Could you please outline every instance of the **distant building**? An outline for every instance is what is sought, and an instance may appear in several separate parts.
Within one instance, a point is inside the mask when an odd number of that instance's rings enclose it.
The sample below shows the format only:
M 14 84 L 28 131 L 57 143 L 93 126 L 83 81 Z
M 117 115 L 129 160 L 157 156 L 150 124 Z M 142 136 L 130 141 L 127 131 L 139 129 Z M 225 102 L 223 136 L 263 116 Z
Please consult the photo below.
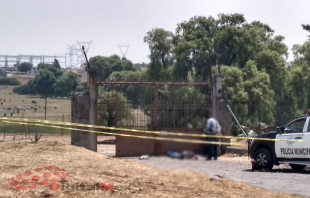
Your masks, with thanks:
M 14 73 L 8 72 L 6 73 L 6 77 L 10 78 L 8 77 L 14 77 L 16 75 Z
M 77 76 L 81 81 L 82 82 L 87 82 L 87 71 L 86 73 L 85 69 L 68 69 L 65 71 L 63 71 L 67 73 L 68 72 L 72 72 L 76 74 Z

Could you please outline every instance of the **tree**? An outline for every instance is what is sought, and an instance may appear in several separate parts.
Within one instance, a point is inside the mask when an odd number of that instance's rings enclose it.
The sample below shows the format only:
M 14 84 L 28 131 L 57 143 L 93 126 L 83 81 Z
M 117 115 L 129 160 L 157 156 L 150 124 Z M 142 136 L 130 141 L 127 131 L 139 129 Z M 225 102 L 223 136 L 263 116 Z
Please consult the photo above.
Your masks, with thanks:
M 140 105 L 141 97 L 143 97 L 143 86 L 141 85 L 137 85 L 123 84 L 125 85 L 118 86 L 118 87 L 117 91 L 121 91 L 124 95 L 131 103 L 133 108 L 137 108 Z M 124 82 L 122 81 L 131 82 L 140 82 L 141 80 L 141 72 L 135 71 L 137 72 L 129 71 L 124 71 L 120 72 L 114 72 L 109 76 L 107 80 L 113 82 Z M 104 91 L 115 91 L 115 87 L 113 86 L 107 86 Z
M 36 93 L 33 87 L 32 87 L 27 84 L 26 84 L 16 87 L 13 88 L 13 93 L 16 93 L 21 95 L 28 94 L 34 94 Z
M 18 65 L 18 70 L 21 72 L 27 72 L 32 70 L 33 66 L 32 64 L 27 62 L 24 62 Z
M 119 71 L 139 71 L 140 69 L 129 60 L 125 59 L 127 58 L 122 58 L 122 59 L 118 56 L 116 55 L 112 55 L 114 56 L 107 57 L 101 56 L 97 56 L 90 58 L 90 62 L 89 60 L 90 65 L 96 69 L 97 79 L 99 81 L 104 81 L 109 77 L 112 72 Z
M 191 18 L 188 22 L 183 22 L 178 24 L 173 42 L 175 47 L 173 51 L 175 55 L 176 64 L 175 62 L 173 75 L 180 78 L 185 79 L 187 78 L 189 72 L 193 74 L 193 69 L 195 69 L 197 77 L 201 77 L 202 79 L 206 79 L 211 74 L 209 69 L 211 66 L 211 57 L 213 53 L 214 37 L 214 32 L 216 28 L 215 20 L 212 16 L 207 18 L 200 16 Z
M 229 66 L 222 66 L 221 69 L 223 77 L 223 84 L 224 96 L 232 101 L 232 109 L 235 114 L 239 116 L 238 117 L 239 122 L 245 124 L 249 117 L 248 112 L 248 107 L 247 105 L 249 101 L 249 96 L 247 92 L 245 91 L 245 87 L 243 77 L 243 73 L 241 69 L 237 67 Z
M 120 127 L 123 125 L 129 125 L 132 123 L 133 117 L 131 111 L 131 106 L 128 102 L 126 98 L 122 93 L 114 91 L 110 91 L 112 92 L 105 92 L 99 93 L 98 102 L 100 104 L 102 104 L 98 106 L 98 124 L 101 125 L 111 127 Z
M 169 31 L 165 31 L 164 29 L 160 28 L 155 28 L 150 31 L 146 33 L 148 34 L 144 37 L 144 42 L 148 44 L 150 50 L 150 54 L 149 57 L 152 63 L 155 62 L 155 63 L 159 63 L 164 70 L 165 70 L 170 66 L 172 65 L 172 59 L 173 39 L 173 33 Z
M 262 71 L 258 71 L 254 61 L 248 61 L 243 71 L 244 86 L 245 92 L 247 92 L 249 99 L 247 103 L 248 109 L 249 118 L 251 123 L 263 122 L 268 124 L 273 122 L 274 120 L 275 101 L 273 100 L 274 92 L 271 88 L 270 78 L 269 75 Z
M 290 75 L 288 79 L 288 84 L 291 89 L 294 96 L 296 100 L 298 105 L 297 107 L 297 111 L 300 115 L 300 113 L 304 113 L 304 109 L 310 107 L 310 81 L 309 83 L 310 77 L 310 73 L 309 75 L 310 69 L 310 41 L 306 41 L 304 44 L 300 45 L 294 45 L 292 50 L 294 56 L 294 60 L 291 65 L 289 72 Z
M 278 52 L 279 56 L 287 56 L 287 46 L 283 43 L 284 37 L 282 36 L 273 36 L 274 31 L 269 26 L 258 21 L 254 21 L 250 23 L 246 21 L 244 16 L 241 14 L 235 13 L 237 14 L 219 14 L 217 19 L 211 17 L 196 16 L 187 21 L 178 24 L 174 40 L 174 51 L 176 62 L 174 75 L 179 75 L 185 78 L 189 72 L 193 73 L 193 68 L 196 71 L 195 76 L 205 80 L 211 73 L 210 67 L 212 66 L 221 64 L 229 66 L 237 66 L 243 69 L 249 60 L 255 60 L 257 53 L 263 50 L 269 50 Z
M 54 73 L 46 69 L 40 71 L 40 75 L 36 76 L 34 82 L 33 81 L 35 91 L 42 96 L 48 97 L 46 96 L 52 96 L 55 92 L 55 87 L 56 79 Z
M 70 96 L 73 91 L 73 86 L 74 84 L 78 86 L 80 83 L 79 78 L 78 80 L 77 75 L 71 72 L 67 73 L 64 73 L 61 77 L 57 78 L 55 85 L 55 94 L 58 96 Z
M 57 69 L 61 69 L 61 67 L 58 60 L 56 59 L 53 60 L 55 61 L 51 64 Z
M 281 91 L 278 87 L 284 84 L 287 77 L 287 72 L 285 66 L 286 63 L 283 57 L 282 58 L 278 52 L 267 49 L 259 52 L 257 54 L 255 58 L 255 63 L 256 65 L 258 70 L 266 72 L 270 77 L 270 81 L 272 88 L 277 95 L 278 100 L 282 100 L 281 99 L 284 95 L 283 91 Z
M 299 65 L 306 61 L 310 66 L 310 41 L 307 41 L 301 45 L 299 44 L 295 44 L 292 49 L 293 55 L 294 55 L 294 59 L 293 63 L 296 65 L 297 64 Z
M 310 32 L 310 25 L 306 24 L 307 25 L 302 24 L 302 28 L 307 31 Z M 307 36 L 310 37 L 310 35 Z
M 44 69 L 51 72 L 54 74 L 55 78 L 57 78 L 61 77 L 64 73 L 63 71 L 56 68 L 52 66 L 53 67 L 49 66 Z
M 3 77 L 5 78 L 0 77 L 0 85 L 12 85 L 14 86 L 22 84 L 15 78 L 11 78 Z
M 53 65 L 52 64 L 40 63 L 39 63 L 37 67 L 38 71 L 39 70 L 45 69 L 49 67 L 53 67 Z

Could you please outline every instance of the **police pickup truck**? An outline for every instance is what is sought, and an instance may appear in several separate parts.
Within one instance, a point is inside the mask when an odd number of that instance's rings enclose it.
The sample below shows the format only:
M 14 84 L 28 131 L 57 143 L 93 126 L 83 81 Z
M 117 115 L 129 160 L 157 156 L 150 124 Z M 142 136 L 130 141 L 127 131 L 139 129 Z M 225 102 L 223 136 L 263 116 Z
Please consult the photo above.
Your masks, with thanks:
M 249 153 L 252 163 L 252 169 L 266 169 L 271 170 L 274 165 L 289 164 L 292 169 L 296 170 L 300 170 L 304 169 L 308 165 L 310 165 L 310 116 L 308 115 L 297 117 L 291 120 L 281 127 L 278 127 L 276 131 L 259 135 L 257 138 L 265 138 L 272 139 L 275 141 L 261 140 L 255 140 L 249 141 Z

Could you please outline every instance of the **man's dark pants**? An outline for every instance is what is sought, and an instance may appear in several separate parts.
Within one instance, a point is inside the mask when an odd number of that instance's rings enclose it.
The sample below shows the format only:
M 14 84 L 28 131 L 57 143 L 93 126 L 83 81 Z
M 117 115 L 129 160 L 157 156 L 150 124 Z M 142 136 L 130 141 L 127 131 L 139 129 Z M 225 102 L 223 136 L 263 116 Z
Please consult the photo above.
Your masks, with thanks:
M 206 144 L 206 149 L 207 157 L 208 161 L 209 159 L 210 161 L 213 156 L 215 160 L 217 159 L 218 155 L 218 151 L 217 146 L 219 145 L 215 144 Z M 206 141 L 215 142 L 219 141 L 218 140 L 217 138 L 206 138 Z

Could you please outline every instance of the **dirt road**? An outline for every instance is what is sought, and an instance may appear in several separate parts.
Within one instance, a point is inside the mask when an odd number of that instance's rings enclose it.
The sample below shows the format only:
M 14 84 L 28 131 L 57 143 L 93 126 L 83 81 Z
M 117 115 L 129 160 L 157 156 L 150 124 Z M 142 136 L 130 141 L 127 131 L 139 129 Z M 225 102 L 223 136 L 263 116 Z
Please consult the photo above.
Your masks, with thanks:
M 245 157 L 238 157 L 234 158 L 220 157 L 218 161 L 206 161 L 205 158 L 200 157 L 199 160 L 182 160 L 172 159 L 165 157 L 151 157 L 146 160 L 139 160 L 141 162 L 154 167 L 166 169 L 180 169 L 215 175 L 220 175 L 232 180 L 245 183 L 268 190 L 273 191 L 300 195 L 310 197 L 309 183 L 310 177 L 310 169 L 300 172 L 292 171 L 287 165 L 276 166 L 272 172 L 251 172 L 251 166 L 250 161 Z M 129 158 L 134 160 L 138 160 L 137 158 Z

